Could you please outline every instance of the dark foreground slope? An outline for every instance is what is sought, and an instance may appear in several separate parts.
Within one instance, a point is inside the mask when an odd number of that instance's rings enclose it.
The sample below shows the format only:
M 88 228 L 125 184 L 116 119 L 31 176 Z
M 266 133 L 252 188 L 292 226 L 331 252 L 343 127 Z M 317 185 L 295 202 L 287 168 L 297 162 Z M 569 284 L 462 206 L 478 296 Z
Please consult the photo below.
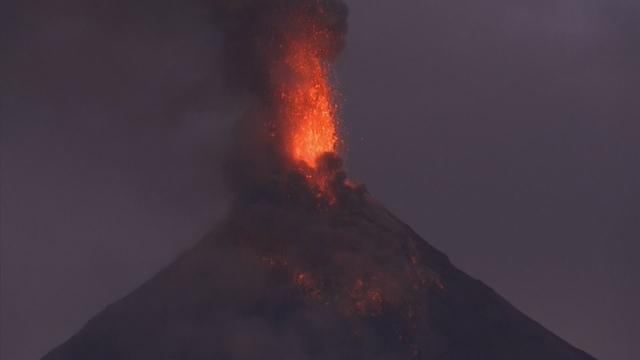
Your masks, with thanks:
M 429 245 L 409 228 L 371 200 L 364 197 L 348 206 L 319 209 L 268 202 L 260 202 L 236 208 L 226 223 L 167 268 L 131 294 L 110 306 L 88 322 L 80 332 L 45 356 L 44 360 L 117 360 L 308 359 L 395 359 L 588 360 L 592 357 L 573 347 L 521 313 L 487 286 L 456 269 L 444 255 Z

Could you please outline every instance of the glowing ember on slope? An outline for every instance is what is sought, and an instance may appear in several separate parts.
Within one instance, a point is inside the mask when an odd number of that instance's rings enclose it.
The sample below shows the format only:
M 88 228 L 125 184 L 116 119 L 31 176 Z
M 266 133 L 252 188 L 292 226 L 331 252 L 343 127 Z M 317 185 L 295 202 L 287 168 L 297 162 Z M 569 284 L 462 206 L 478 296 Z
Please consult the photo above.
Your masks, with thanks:
M 419 306 L 415 305 L 412 297 L 421 294 L 424 289 L 429 288 L 444 290 L 444 285 L 437 274 L 427 274 L 417 269 L 421 267 L 416 263 L 407 263 L 407 273 L 397 279 L 398 273 L 392 276 L 355 274 L 337 279 L 329 276 L 320 269 L 313 271 L 305 269 L 305 264 L 293 264 L 280 256 L 261 256 L 260 261 L 264 266 L 271 269 L 285 272 L 295 286 L 307 297 L 321 304 L 334 306 L 342 313 L 350 317 L 369 318 L 374 318 L 382 315 L 385 310 L 402 308 L 404 313 L 412 328 L 416 327 L 415 323 Z
M 336 114 L 336 106 L 334 102 L 333 92 L 329 79 L 329 66 L 326 53 L 331 41 L 328 32 L 315 29 L 313 25 L 307 25 L 311 29 L 305 34 L 299 34 L 285 44 L 285 54 L 284 63 L 290 77 L 281 83 L 279 88 L 281 105 L 281 115 L 285 123 L 284 144 L 286 154 L 296 163 L 301 162 L 314 171 L 318 168 L 317 159 L 327 153 L 337 153 L 339 143 Z M 315 176 L 307 176 L 311 180 Z

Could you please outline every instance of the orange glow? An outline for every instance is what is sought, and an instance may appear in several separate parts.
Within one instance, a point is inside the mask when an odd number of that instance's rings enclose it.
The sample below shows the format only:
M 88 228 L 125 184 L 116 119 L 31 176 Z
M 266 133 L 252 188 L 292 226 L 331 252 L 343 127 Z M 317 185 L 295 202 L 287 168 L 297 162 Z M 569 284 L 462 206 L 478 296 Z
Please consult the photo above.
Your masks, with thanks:
M 317 283 L 316 279 L 309 273 L 299 273 L 295 276 L 294 280 L 297 286 L 305 293 L 312 298 L 318 301 L 321 301 L 323 296 L 320 288 Z
M 264 266 L 280 274 L 284 273 L 290 278 L 293 285 L 306 297 L 320 304 L 334 306 L 349 317 L 370 318 L 381 316 L 388 308 L 403 308 L 403 312 L 410 324 L 411 329 L 415 329 L 420 315 L 421 303 L 414 303 L 414 295 L 420 294 L 423 289 L 430 288 L 441 291 L 446 288 L 439 277 L 435 274 L 427 274 L 419 271 L 405 273 L 406 281 L 394 276 L 388 277 L 377 275 L 357 275 L 337 280 L 316 271 L 311 271 L 302 264 L 295 264 L 280 255 L 266 254 L 256 259 Z M 413 256 L 409 259 L 408 264 L 415 265 Z M 407 286 L 399 285 L 403 283 Z
M 376 316 L 381 313 L 384 302 L 383 295 L 381 291 L 377 289 L 369 289 L 361 278 L 358 278 L 349 293 L 350 300 L 349 312 L 353 312 L 359 316 Z
M 284 140 L 286 153 L 296 162 L 302 162 L 312 169 L 318 169 L 317 158 L 326 153 L 336 153 L 339 141 L 338 136 L 336 114 L 336 108 L 324 53 L 328 45 L 328 35 L 321 31 L 316 31 L 307 36 L 301 36 L 286 44 L 284 63 L 292 77 L 283 82 L 280 92 L 286 129 Z

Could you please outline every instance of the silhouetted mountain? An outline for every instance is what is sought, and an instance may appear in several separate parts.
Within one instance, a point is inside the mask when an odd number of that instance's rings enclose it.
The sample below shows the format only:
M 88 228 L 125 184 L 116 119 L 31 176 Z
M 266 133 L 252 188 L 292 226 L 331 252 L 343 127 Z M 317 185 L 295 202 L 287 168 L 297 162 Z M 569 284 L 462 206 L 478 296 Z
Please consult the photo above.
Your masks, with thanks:
M 573 347 L 520 312 L 486 285 L 455 268 L 445 255 L 431 246 L 404 224 L 362 192 L 337 205 L 321 207 L 290 202 L 258 200 L 234 207 L 226 222 L 172 264 L 125 298 L 111 305 L 87 323 L 80 332 L 45 356 L 43 360 L 115 360 L 314 359 L 545 360 L 593 360 L 591 356 Z

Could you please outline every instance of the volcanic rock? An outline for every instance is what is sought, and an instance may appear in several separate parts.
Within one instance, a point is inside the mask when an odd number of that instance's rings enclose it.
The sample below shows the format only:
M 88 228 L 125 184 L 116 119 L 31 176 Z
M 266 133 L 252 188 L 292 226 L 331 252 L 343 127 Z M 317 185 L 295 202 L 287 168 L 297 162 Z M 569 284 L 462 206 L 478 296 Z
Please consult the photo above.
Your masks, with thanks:
M 486 285 L 457 269 L 445 255 L 430 245 L 363 191 L 350 190 L 354 195 L 338 204 L 325 205 L 260 199 L 244 202 L 233 209 L 224 223 L 176 261 L 129 295 L 109 306 L 91 320 L 75 335 L 45 356 L 42 360 L 122 360 L 305 359 L 545 360 L 593 360 L 591 356 L 575 348 L 520 312 Z

